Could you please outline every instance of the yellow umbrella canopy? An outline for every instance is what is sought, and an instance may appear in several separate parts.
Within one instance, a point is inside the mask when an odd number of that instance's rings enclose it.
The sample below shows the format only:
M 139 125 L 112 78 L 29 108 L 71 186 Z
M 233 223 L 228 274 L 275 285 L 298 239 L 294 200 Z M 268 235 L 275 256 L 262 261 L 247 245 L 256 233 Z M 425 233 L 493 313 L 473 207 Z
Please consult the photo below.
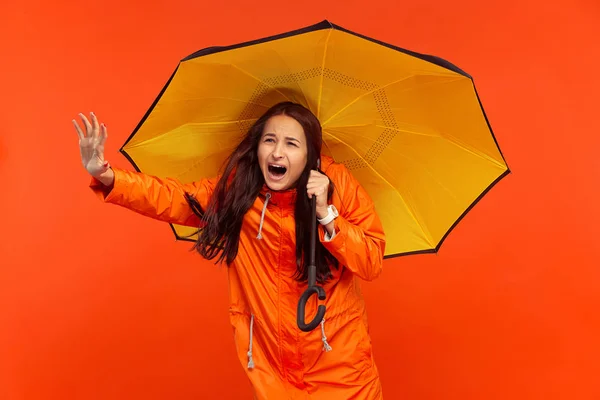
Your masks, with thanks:
M 226 158 L 256 119 L 274 104 L 283 101 L 295 101 L 310 109 L 321 120 L 324 142 L 323 153 L 346 165 L 373 199 L 384 226 L 387 240 L 385 257 L 438 250 L 446 236 L 475 203 L 496 183 L 509 172 L 481 105 L 471 76 L 443 59 L 406 50 L 352 32 L 326 21 L 315 25 L 279 35 L 226 47 L 212 47 L 197 52 L 183 59 L 151 107 L 121 150 L 138 171 L 161 177 L 176 178 L 185 183 L 218 174 Z M 177 238 L 193 240 L 195 228 L 172 225 Z

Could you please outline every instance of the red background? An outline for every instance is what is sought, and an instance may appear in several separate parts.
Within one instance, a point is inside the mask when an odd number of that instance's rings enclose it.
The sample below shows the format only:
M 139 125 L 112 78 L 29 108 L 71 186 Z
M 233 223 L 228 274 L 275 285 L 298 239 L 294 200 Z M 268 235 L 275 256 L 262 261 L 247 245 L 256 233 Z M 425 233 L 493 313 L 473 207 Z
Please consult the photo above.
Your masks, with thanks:
M 363 285 L 369 309 L 374 348 L 387 399 L 599 399 L 600 302 L 598 182 L 600 174 L 598 124 L 600 9 L 598 1 L 421 1 L 412 3 L 392 1 L 218 2 L 184 1 L 20 2 L 1 2 L 0 191 L 0 399 L 135 399 L 250 398 L 250 388 L 235 355 L 227 311 L 226 272 L 188 251 L 191 243 L 175 242 L 169 226 L 99 202 L 87 188 L 88 177 L 80 163 L 76 134 L 70 122 L 78 113 L 93 111 L 110 127 L 107 156 L 114 166 L 131 167 L 116 150 L 130 134 L 182 57 L 211 45 L 227 45 L 295 29 L 327 19 L 346 28 L 409 49 L 445 57 L 473 75 L 491 124 L 513 173 L 492 190 L 449 236 L 440 253 L 387 260 L 382 278 Z

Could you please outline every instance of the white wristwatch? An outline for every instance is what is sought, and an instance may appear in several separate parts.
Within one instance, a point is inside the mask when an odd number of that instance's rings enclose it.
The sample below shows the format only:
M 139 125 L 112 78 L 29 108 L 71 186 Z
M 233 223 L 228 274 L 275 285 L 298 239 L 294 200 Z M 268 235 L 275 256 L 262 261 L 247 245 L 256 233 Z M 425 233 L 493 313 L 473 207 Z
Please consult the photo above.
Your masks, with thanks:
M 318 222 L 322 225 L 326 225 L 328 224 L 336 218 L 339 214 L 335 206 L 330 204 L 327 208 L 328 212 L 327 216 L 321 219 L 317 218 Z

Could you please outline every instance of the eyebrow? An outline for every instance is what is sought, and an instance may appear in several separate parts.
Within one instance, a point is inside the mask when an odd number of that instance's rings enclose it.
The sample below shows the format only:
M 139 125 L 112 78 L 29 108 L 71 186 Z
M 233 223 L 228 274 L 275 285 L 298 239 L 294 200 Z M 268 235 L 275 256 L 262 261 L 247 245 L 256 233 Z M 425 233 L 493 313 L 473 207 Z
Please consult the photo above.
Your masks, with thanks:
M 302 142 L 298 139 L 293 137 L 286 136 L 284 139 L 292 141 L 296 141 L 296 142 L 300 143 Z M 263 136 L 266 137 L 275 137 L 277 136 L 273 133 L 267 133 Z

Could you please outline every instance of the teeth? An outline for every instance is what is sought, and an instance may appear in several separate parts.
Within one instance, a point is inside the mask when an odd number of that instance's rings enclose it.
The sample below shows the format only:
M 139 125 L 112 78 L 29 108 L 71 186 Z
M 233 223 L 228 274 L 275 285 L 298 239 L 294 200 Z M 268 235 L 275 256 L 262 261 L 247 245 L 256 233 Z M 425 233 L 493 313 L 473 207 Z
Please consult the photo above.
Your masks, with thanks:
M 284 166 L 277 165 L 273 164 L 269 164 L 269 169 L 274 173 L 285 173 L 287 170 L 288 169 Z

